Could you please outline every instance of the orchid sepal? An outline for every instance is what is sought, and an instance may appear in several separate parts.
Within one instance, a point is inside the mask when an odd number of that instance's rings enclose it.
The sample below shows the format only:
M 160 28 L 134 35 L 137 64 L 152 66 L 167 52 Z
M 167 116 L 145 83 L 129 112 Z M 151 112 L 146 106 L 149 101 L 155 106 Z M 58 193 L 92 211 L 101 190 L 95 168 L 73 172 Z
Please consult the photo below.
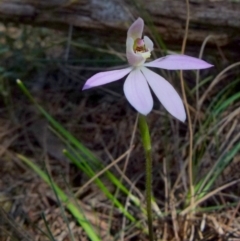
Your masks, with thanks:
M 205 69 L 214 66 L 208 63 L 203 60 L 193 57 L 188 56 L 186 55 L 174 54 L 172 55 L 168 55 L 166 56 L 144 64 L 144 66 L 149 67 L 153 67 L 170 70 L 192 70 Z
M 83 90 L 90 89 L 90 88 L 106 84 L 111 82 L 116 81 L 122 78 L 128 74 L 132 69 L 132 67 L 128 67 L 128 68 L 118 70 L 114 70 L 110 71 L 100 72 L 94 75 L 90 78 L 87 81 L 83 87 L 82 91 Z

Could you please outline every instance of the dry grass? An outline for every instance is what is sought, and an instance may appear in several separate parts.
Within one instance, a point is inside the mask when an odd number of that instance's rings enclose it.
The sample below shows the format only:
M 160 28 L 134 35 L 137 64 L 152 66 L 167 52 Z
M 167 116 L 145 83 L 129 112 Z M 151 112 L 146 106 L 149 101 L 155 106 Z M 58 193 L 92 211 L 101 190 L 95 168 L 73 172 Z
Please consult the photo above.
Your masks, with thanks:
M 45 161 L 54 179 L 59 185 L 68 190 L 65 181 L 69 182 L 71 189 L 76 191 L 87 182 L 87 178 L 66 161 L 61 153 L 63 146 L 58 140 L 46 127 L 47 123 L 39 118 L 37 114 L 33 112 L 28 114 L 28 118 L 20 121 L 22 125 L 15 125 L 5 118 L 1 120 L 1 167 L 1 205 L 11 218 L 11 224 L 15 227 L 16 222 L 18 226 L 18 231 L 6 228 L 10 225 L 5 226 L 4 231 L 8 230 L 12 236 L 19 233 L 31 236 L 30 240 L 47 240 L 42 233 L 43 229 L 47 233 L 46 225 L 43 221 L 42 215 L 43 213 L 56 240 L 68 240 L 69 235 L 66 223 L 61 214 L 56 198 L 50 188 L 32 172 L 22 165 L 16 157 L 15 152 L 22 153 L 41 165 Z M 215 205 L 227 205 L 223 210 L 209 212 L 201 211 L 195 215 L 194 219 L 188 220 L 188 215 L 176 215 L 185 201 L 185 185 L 187 181 L 184 172 L 181 176 L 182 181 L 178 183 L 173 193 L 172 188 L 180 167 L 179 159 L 181 152 L 176 150 L 174 145 L 163 145 L 168 137 L 171 143 L 175 142 L 174 130 L 169 130 L 167 134 L 161 136 L 165 131 L 164 125 L 165 119 L 160 116 L 164 113 L 157 111 L 149 116 L 149 122 L 152 132 L 154 147 L 154 182 L 153 189 L 159 207 L 167 213 L 163 219 L 159 218 L 155 219 L 154 226 L 157 233 L 166 240 L 175 240 L 177 231 L 179 240 L 192 236 L 196 240 L 217 240 L 223 237 L 239 237 L 239 205 L 227 206 L 232 202 L 238 202 L 239 190 L 239 184 L 223 190 L 215 195 L 210 194 L 208 198 L 201 203 L 203 207 Z M 75 106 L 67 113 L 63 112 L 66 107 L 54 104 L 54 109 L 49 98 L 58 99 L 58 94 L 54 95 L 45 95 L 46 108 L 51 110 L 53 116 L 57 116 L 71 133 L 81 140 L 102 159 L 105 164 L 109 164 L 128 149 L 136 116 L 135 112 L 128 107 L 126 101 L 123 97 L 117 97 L 103 96 L 98 103 L 92 103 L 90 96 L 82 96 L 81 104 Z M 104 195 L 91 183 L 79 197 L 79 202 L 86 211 L 90 219 L 105 236 L 108 231 L 109 213 L 112 207 Z M 137 136 L 136 138 L 125 175 L 139 192 L 143 202 L 144 188 L 144 161 L 142 149 Z M 239 154 L 224 172 L 215 189 L 231 180 L 238 180 L 240 168 Z M 82 230 L 76 224 L 69 214 L 67 214 L 70 227 L 77 240 L 84 240 Z M 145 240 L 144 236 L 140 235 L 135 229 L 131 229 L 125 235 L 125 240 Z M 121 216 L 115 212 L 111 221 L 112 229 L 116 232 L 121 226 Z M 204 169 L 200 169 L 200 175 L 207 173 L 214 161 L 210 159 L 211 153 L 209 153 L 209 157 L 205 157 L 204 163 L 209 163 Z M 123 175 L 117 171 L 123 169 L 124 161 L 117 164 L 119 168 L 111 168 L 117 176 Z M 166 161 L 164 150 L 168 149 L 168 153 L 177 152 Z M 186 126 L 181 123 L 180 129 L 186 130 Z M 135 238 L 129 238 L 133 231 Z M 110 237 L 104 240 L 113 240 Z M 24 111 L 29 112 L 25 106 Z M 42 131 L 36 132 L 40 127 Z M 113 192 L 115 187 L 110 187 Z M 66 97 L 66 105 L 69 105 Z M 7 222 L 4 217 L 3 222 Z M 239 121 L 235 125 L 239 125 Z

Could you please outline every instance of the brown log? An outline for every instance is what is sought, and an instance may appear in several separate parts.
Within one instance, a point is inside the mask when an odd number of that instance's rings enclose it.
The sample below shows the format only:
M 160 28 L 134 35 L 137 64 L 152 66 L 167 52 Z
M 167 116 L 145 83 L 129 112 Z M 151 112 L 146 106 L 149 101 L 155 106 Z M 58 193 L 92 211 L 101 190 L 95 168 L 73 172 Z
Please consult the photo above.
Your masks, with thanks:
M 0 21 L 23 23 L 46 27 L 65 28 L 71 25 L 77 28 L 79 33 L 97 33 L 105 37 L 117 36 L 121 38 L 126 36 L 126 31 L 129 25 L 136 17 L 141 16 L 146 20 L 150 18 L 156 30 L 165 41 L 170 41 L 170 43 L 179 43 L 183 39 L 186 16 L 186 0 L 88 0 L 0 0 Z M 190 26 L 189 30 L 188 41 L 199 44 L 209 35 L 213 35 L 216 40 L 210 39 L 212 43 L 217 40 L 219 45 L 225 45 L 233 41 L 240 41 L 240 1 L 234 0 L 189 0 L 190 4 Z

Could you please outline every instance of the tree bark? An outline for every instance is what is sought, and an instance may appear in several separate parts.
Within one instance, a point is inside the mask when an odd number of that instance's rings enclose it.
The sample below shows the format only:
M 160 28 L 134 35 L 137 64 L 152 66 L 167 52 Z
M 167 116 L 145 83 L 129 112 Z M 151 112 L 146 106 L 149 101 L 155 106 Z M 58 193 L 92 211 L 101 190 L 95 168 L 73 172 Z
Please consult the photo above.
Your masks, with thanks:
M 36 26 L 53 27 L 58 29 L 65 28 L 72 25 L 78 29 L 81 34 L 87 34 L 90 32 L 100 34 L 103 38 L 116 36 L 119 38 L 125 38 L 127 29 L 134 19 L 140 16 L 144 18 L 147 23 L 148 18 L 154 26 L 155 31 L 159 33 L 162 39 L 171 43 L 180 43 L 183 39 L 186 15 L 186 0 L 93 0 L 0 0 L 0 21 L 12 22 L 36 25 Z M 190 25 L 188 39 L 192 44 L 197 44 L 202 43 L 207 36 L 212 35 L 215 37 L 210 39 L 209 42 L 213 43 L 217 42 L 221 46 L 240 40 L 240 1 L 236 0 L 189 0 L 190 4 Z M 147 26 L 152 26 L 149 22 Z

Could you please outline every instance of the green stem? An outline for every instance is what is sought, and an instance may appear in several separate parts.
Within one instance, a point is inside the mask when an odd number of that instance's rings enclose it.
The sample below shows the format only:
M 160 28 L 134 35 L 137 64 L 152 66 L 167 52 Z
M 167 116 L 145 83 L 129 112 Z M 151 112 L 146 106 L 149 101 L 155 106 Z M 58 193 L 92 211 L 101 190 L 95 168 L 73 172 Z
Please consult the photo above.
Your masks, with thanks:
M 149 235 L 149 239 L 150 241 L 154 241 L 153 234 L 152 215 L 151 199 L 152 195 L 152 161 L 151 148 L 152 150 L 151 144 L 151 140 L 148 125 L 146 119 L 146 117 L 140 114 L 139 119 L 139 127 L 141 135 L 143 146 L 145 151 L 146 163 L 146 195 L 147 209 L 148 223 Z

